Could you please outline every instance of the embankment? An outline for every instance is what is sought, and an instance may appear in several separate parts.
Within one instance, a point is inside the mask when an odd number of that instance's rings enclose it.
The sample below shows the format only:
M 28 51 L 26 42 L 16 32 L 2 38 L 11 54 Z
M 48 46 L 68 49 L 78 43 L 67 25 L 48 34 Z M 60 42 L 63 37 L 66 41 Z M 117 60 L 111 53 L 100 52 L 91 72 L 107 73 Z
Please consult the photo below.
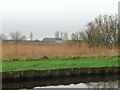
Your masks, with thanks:
M 26 78 L 30 78 L 43 77 L 41 78 L 46 77 L 57 77 L 55 76 L 60 77 L 69 76 L 73 76 L 80 75 L 78 76 L 82 75 L 80 76 L 91 75 L 96 75 L 111 74 L 116 74 L 114 73 L 119 74 L 120 72 L 120 67 L 100 67 L 98 68 L 78 68 L 64 69 L 48 70 L 32 70 L 22 71 L 6 72 L 1 72 L 2 74 L 2 79 L 17 79 Z
M 7 89 L 8 90 L 8 88 L 11 89 L 19 89 L 17 88 L 22 89 L 24 88 L 29 89 L 33 89 L 34 87 L 38 87 L 53 86 L 64 85 L 77 84 L 82 83 L 86 83 L 86 84 L 91 82 L 95 82 L 99 84 L 102 82 L 108 83 L 106 82 L 111 81 L 115 81 L 120 80 L 117 78 L 120 78 L 120 75 L 112 74 L 110 75 L 104 75 L 88 76 L 84 76 L 80 77 L 82 76 L 70 77 L 61 77 L 57 78 L 59 77 L 49 78 L 36 78 L 21 80 L 10 80 L 4 81 L 3 79 L 2 86 L 3 90 L 5 89 L 5 90 Z

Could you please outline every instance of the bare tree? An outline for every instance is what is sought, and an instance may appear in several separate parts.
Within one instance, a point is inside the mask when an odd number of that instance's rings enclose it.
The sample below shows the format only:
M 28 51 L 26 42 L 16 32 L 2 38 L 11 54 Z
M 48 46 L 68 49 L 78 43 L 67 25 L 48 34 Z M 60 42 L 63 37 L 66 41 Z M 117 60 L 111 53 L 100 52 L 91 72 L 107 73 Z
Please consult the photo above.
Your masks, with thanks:
M 21 38 L 21 40 L 26 40 L 28 38 L 24 35 L 22 35 Z
M 65 40 L 69 40 L 68 35 L 68 33 L 66 32 L 64 32 L 63 39 L 63 40 L 67 41 Z
M 120 47 L 120 19 L 118 22 L 118 44 Z
M 0 33 L 0 40 L 6 40 L 7 38 L 7 36 L 2 33 Z
M 79 33 L 77 32 L 72 34 L 71 35 L 71 40 L 74 41 L 78 41 L 79 39 Z
M 15 32 L 11 32 L 10 35 L 11 39 L 14 40 L 18 41 L 21 40 L 25 40 L 26 38 L 26 36 L 21 34 L 21 32 L 17 31 Z
M 56 31 L 55 34 L 55 38 L 59 38 L 59 36 L 60 32 L 58 31 Z
M 64 35 L 63 37 L 63 32 L 61 32 L 60 35 L 61 35 L 61 39 L 63 39 Z
M 21 33 L 18 31 L 14 32 L 11 32 L 10 35 L 11 39 L 14 40 L 19 40 L 21 37 Z
M 21 34 L 21 32 L 17 31 L 15 32 L 11 32 L 10 35 L 11 39 L 16 41 L 15 50 L 15 54 L 18 54 L 18 42 L 22 40 L 26 40 L 26 36 Z
M 110 15 L 112 16 L 106 15 L 101 15 L 99 16 L 95 19 L 96 20 L 87 24 L 85 30 L 84 28 L 83 32 L 80 32 L 80 36 L 82 40 L 86 41 L 88 43 L 93 46 L 94 45 L 104 44 L 105 45 L 114 45 L 118 43 L 118 19 L 116 15 L 114 16 Z
M 30 35 L 30 39 L 32 42 L 33 38 L 33 33 L 31 31 Z

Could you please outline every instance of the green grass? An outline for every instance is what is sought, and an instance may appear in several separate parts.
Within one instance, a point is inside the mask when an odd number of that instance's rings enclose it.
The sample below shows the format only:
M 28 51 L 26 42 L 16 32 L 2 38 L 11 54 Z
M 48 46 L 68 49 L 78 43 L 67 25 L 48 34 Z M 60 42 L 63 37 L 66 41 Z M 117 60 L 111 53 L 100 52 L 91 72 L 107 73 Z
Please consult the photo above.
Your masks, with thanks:
M 6 60 L 4 61 L 3 59 L 2 66 L 2 72 L 14 71 L 27 70 L 46 70 L 57 69 L 72 68 L 87 68 L 92 67 L 90 68 L 99 67 L 106 67 L 119 66 L 118 63 L 118 57 L 83 57 L 71 58 L 55 57 L 51 57 L 53 58 L 43 59 L 44 58 L 40 59 L 34 59 L 18 60 L 19 59 L 13 60 Z

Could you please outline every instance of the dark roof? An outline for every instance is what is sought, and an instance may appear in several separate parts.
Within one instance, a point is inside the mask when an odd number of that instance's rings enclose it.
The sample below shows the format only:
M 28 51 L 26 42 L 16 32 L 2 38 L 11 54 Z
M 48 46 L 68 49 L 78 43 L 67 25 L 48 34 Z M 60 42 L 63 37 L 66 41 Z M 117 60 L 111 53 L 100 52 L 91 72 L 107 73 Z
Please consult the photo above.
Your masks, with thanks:
M 55 40 L 62 40 L 62 38 L 55 38 Z
M 60 38 L 45 38 L 41 41 L 50 42 L 55 42 L 55 40 L 63 40 Z
M 41 41 L 50 42 L 54 42 L 55 40 L 55 38 L 45 38 Z

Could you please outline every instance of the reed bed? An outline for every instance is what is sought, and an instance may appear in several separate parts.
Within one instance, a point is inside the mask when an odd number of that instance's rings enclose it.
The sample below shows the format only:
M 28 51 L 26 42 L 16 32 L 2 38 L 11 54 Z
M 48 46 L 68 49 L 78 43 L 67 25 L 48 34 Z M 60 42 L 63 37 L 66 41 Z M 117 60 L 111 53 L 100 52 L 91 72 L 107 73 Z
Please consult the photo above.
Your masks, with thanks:
M 34 43 L 36 42 L 28 43 L 13 43 L 3 42 L 2 45 L 2 57 L 5 58 L 34 58 L 46 56 L 50 57 L 59 56 L 65 57 L 78 56 L 117 56 L 118 54 L 118 48 L 116 46 L 106 47 L 105 46 L 89 47 L 87 44 L 83 43 L 59 43 L 55 44 L 49 43 L 51 44 L 45 43 Z

